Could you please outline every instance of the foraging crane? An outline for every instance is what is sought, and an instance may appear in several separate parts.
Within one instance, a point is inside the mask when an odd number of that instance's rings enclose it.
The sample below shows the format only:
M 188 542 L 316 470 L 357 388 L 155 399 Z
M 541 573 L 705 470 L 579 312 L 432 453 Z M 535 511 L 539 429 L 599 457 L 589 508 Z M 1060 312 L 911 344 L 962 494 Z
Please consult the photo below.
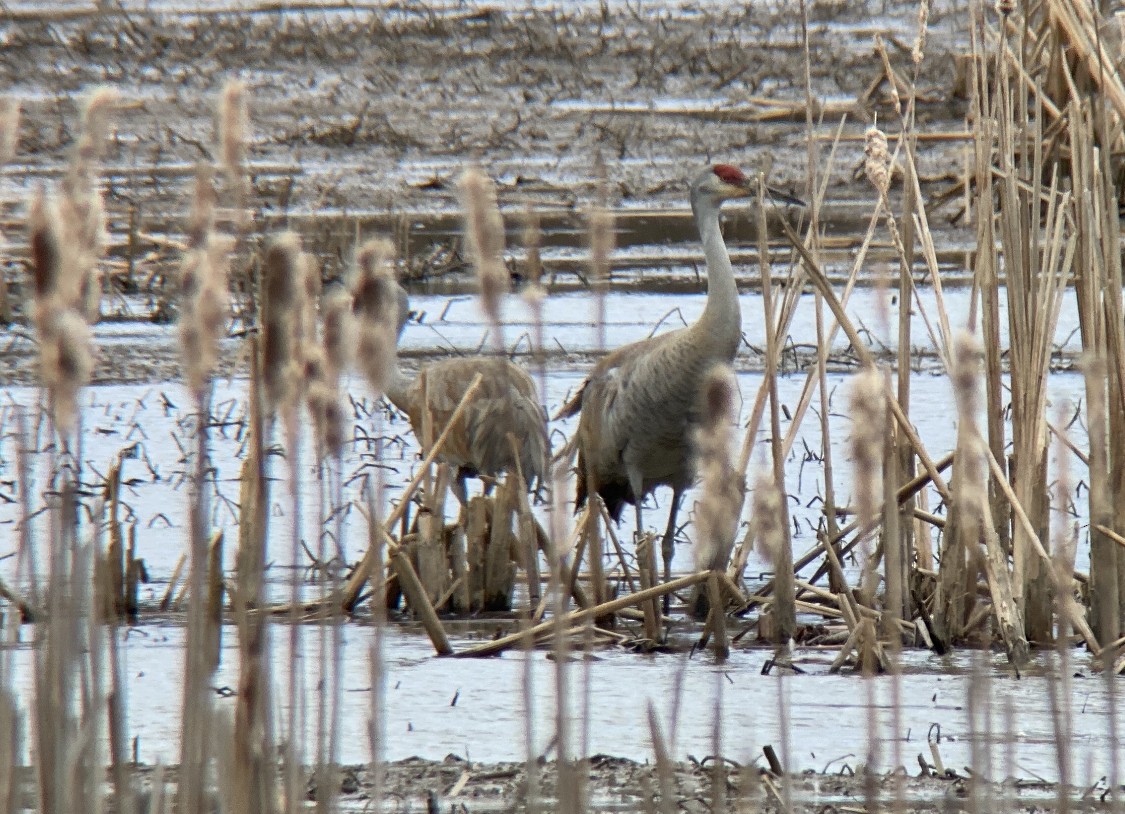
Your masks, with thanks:
M 694 479 L 693 429 L 698 422 L 702 384 L 709 369 L 716 363 L 732 363 L 742 337 L 738 292 L 730 260 L 720 229 L 719 214 L 723 201 L 756 195 L 758 183 L 730 164 L 719 164 L 700 173 L 690 186 L 691 205 L 706 257 L 708 288 L 705 310 L 693 325 L 621 347 L 602 358 L 576 394 L 559 412 L 557 419 L 581 413 L 575 440 L 578 448 L 576 509 L 583 506 L 591 489 L 600 495 L 610 516 L 618 522 L 625 503 L 635 505 L 637 533 L 642 533 L 642 500 L 658 486 L 671 485 L 673 492 L 662 548 L 664 582 L 670 579 L 677 514 L 684 493 Z M 803 202 L 771 189 L 769 194 L 777 201 L 800 206 Z
M 482 382 L 476 394 L 447 438 L 438 457 L 452 467 L 456 474 L 454 492 L 461 504 L 466 506 L 465 478 L 473 476 L 495 477 L 515 469 L 514 443 L 519 452 L 519 467 L 528 489 L 535 479 L 541 484 L 546 476 L 550 452 L 545 413 L 539 401 L 536 385 L 526 371 L 505 358 L 478 356 L 446 359 L 424 365 L 413 379 L 396 362 L 385 391 L 390 401 L 407 415 L 416 438 L 424 445 L 424 418 L 428 411 L 434 440 L 443 430 L 477 374 L 482 374 Z M 400 338 L 409 316 L 409 300 L 404 289 L 398 285 L 398 334 Z

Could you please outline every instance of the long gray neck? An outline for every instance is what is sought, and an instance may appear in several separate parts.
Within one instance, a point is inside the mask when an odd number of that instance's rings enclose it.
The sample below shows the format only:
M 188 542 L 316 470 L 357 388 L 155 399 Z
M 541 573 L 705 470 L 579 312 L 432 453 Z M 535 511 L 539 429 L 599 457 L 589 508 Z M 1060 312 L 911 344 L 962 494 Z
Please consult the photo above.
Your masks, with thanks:
M 413 382 L 413 378 L 409 376 L 401 369 L 398 352 L 402 334 L 409 318 L 409 302 L 407 293 L 401 285 L 396 283 L 395 288 L 397 315 L 397 329 L 394 353 L 393 366 L 387 381 L 385 395 L 398 409 L 408 413 L 408 392 Z
M 396 407 L 404 412 L 409 412 L 408 406 L 409 402 L 408 393 L 414 379 L 404 372 L 401 367 L 396 353 L 393 367 L 388 378 L 386 385 L 385 395 Z
M 696 326 L 696 330 L 706 336 L 729 340 L 730 336 L 741 337 L 741 320 L 737 288 L 728 252 L 720 230 L 719 221 L 719 208 L 707 196 L 693 194 L 691 203 L 704 251 L 708 269 L 708 291 L 705 309 Z

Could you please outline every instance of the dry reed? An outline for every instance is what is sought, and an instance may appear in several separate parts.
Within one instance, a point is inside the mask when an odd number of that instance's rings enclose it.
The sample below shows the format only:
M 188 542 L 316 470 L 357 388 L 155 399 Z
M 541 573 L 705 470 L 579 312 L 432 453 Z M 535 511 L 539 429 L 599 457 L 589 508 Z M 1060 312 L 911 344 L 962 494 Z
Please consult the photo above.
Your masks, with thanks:
M 261 326 L 262 380 L 265 403 L 270 413 L 291 409 L 295 404 L 297 385 L 297 355 L 299 351 L 295 341 L 300 318 L 300 304 L 303 270 L 299 238 L 294 233 L 286 233 L 271 239 L 266 247 L 262 263 L 262 303 Z
M 462 174 L 458 184 L 465 218 L 465 236 L 470 260 L 476 271 L 482 308 L 494 327 L 498 350 L 502 349 L 503 343 L 500 333 L 502 300 L 509 288 L 509 277 L 503 258 L 505 241 L 503 220 L 498 206 L 495 185 L 483 170 L 477 167 L 471 167 Z
M 728 564 L 738 528 L 743 499 L 743 487 L 736 475 L 731 457 L 734 440 L 735 402 L 737 387 L 732 370 L 725 366 L 717 366 L 708 373 L 703 385 L 701 419 L 696 442 L 700 462 L 699 467 L 701 497 L 695 508 L 695 560 L 697 570 L 724 570 Z
M 387 240 L 375 239 L 364 244 L 356 256 L 356 274 L 353 291 L 353 309 L 356 325 L 356 361 L 374 391 L 381 393 L 384 389 L 393 366 L 398 322 L 406 316 L 398 314 L 398 298 L 393 266 L 393 247 Z

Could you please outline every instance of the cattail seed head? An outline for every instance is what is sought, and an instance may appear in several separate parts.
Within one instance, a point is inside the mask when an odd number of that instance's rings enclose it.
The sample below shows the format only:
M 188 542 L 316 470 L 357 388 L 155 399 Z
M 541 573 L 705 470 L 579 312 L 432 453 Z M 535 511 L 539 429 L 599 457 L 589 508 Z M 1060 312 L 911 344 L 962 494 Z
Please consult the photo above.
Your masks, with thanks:
M 249 138 L 249 122 L 246 85 L 242 82 L 235 79 L 227 82 L 221 93 L 218 113 L 219 125 L 220 157 L 222 169 L 232 182 L 243 177 Z
M 322 301 L 322 316 L 323 320 L 322 339 L 327 363 L 334 376 L 338 377 L 350 366 L 354 340 L 353 335 L 354 331 L 351 296 L 341 287 L 337 286 L 328 292 Z
M 610 274 L 610 258 L 615 247 L 615 220 L 613 212 L 603 207 L 597 207 L 590 212 L 589 223 L 592 279 L 595 287 L 603 289 L 608 282 Z
M 889 189 L 890 177 L 890 155 L 886 135 L 874 125 L 866 131 L 865 160 L 864 168 L 868 179 L 882 197 Z
M 263 386 L 267 407 L 272 412 L 295 403 L 295 368 L 298 349 L 294 339 L 300 317 L 300 299 L 303 288 L 304 263 L 302 259 L 299 238 L 294 233 L 284 233 L 271 240 L 266 248 L 262 268 L 262 295 L 261 340 Z
M 73 430 L 78 413 L 77 398 L 81 389 L 89 382 L 93 366 L 90 327 L 79 313 L 71 309 L 61 309 L 53 313 L 50 322 L 45 331 L 40 334 L 40 355 L 41 379 L 50 396 L 50 404 L 56 425 L 65 430 Z
M 321 306 L 322 319 L 321 344 L 307 353 L 305 366 L 308 383 L 306 398 L 310 414 L 313 418 L 322 455 L 337 455 L 345 442 L 345 414 L 341 404 L 340 381 L 342 373 L 350 362 L 352 343 L 351 297 L 341 287 L 336 287 L 324 296 Z
M 529 205 L 524 211 L 524 226 L 522 237 L 526 253 L 526 258 L 524 268 L 524 275 L 529 284 L 537 285 L 541 283 L 543 272 L 541 253 L 542 241 L 542 232 L 539 213 Z
M 213 183 L 213 171 L 209 165 L 200 162 L 196 169 L 191 210 L 186 231 L 187 240 L 189 247 L 199 247 L 205 243 L 215 224 L 215 211 L 217 196 Z
M 204 243 L 187 251 L 181 263 L 180 278 L 182 307 L 179 325 L 182 351 L 189 388 L 196 394 L 203 394 L 218 361 L 221 340 L 225 334 L 229 310 L 229 296 L 227 282 L 231 252 L 234 246 L 233 240 L 226 236 L 208 235 Z
M 6 97 L 0 100 L 0 166 L 9 163 L 16 155 L 18 144 L 21 113 L 20 103 L 12 97 Z
M 702 496 L 696 506 L 697 545 L 695 551 L 697 569 L 717 570 L 725 568 L 733 548 L 743 501 L 743 484 L 736 474 L 731 455 L 734 443 L 735 401 L 737 386 L 733 373 L 727 365 L 717 365 L 708 372 L 703 384 L 701 425 L 697 436 Z
M 34 294 L 37 308 L 43 308 L 54 303 L 59 296 L 62 272 L 62 250 L 59 233 L 57 212 L 43 190 L 39 188 L 33 196 L 29 209 L 28 226 L 31 262 L 33 274 Z
M 1006 17 L 1014 13 L 1017 7 L 1015 0 L 997 0 L 996 5 L 996 10 L 1001 16 Z
M 786 541 L 786 533 L 784 516 L 783 497 L 771 473 L 763 471 L 756 476 L 754 485 L 750 534 L 751 538 L 757 540 L 762 555 L 771 563 L 779 563 Z
M 526 258 L 524 268 L 524 275 L 527 281 L 522 293 L 523 300 L 534 309 L 539 308 L 546 297 L 546 290 L 542 284 L 543 270 L 541 252 L 542 234 L 539 213 L 529 205 L 524 213 L 525 223 L 523 233 L 523 240 L 526 251 Z
M 109 132 L 109 122 L 120 101 L 120 94 L 115 88 L 101 87 L 93 90 L 87 98 L 83 109 L 81 129 L 72 163 L 72 169 L 87 173 L 91 173 L 104 154 Z
M 353 311 L 357 320 L 357 358 L 359 366 L 374 390 L 383 392 L 393 365 L 397 335 L 405 321 L 405 314 L 399 314 L 399 288 L 394 275 L 393 263 L 394 249 L 388 240 L 376 239 L 367 242 L 356 257 L 357 273 L 353 295 Z
M 881 474 L 886 428 L 886 407 L 882 375 L 875 368 L 867 368 L 854 377 L 850 395 L 850 402 L 853 425 L 851 440 L 854 476 L 859 521 L 865 525 L 872 523 L 882 499 Z
M 955 334 L 953 346 L 953 369 L 952 382 L 959 415 L 962 421 L 975 421 L 980 409 L 981 399 L 979 380 L 983 354 L 979 340 L 970 332 L 962 329 Z
M 918 30 L 913 44 L 912 53 L 912 60 L 915 65 L 919 65 L 923 61 L 926 42 L 930 4 L 929 0 L 920 0 L 918 14 Z
M 476 269 L 483 310 L 494 325 L 499 325 L 502 299 L 509 289 L 509 276 L 503 260 L 503 253 L 505 241 L 503 220 L 499 210 L 495 186 L 491 179 L 478 167 L 470 167 L 463 174 L 459 182 L 462 206 L 465 214 L 465 230 L 467 247 L 471 261 Z

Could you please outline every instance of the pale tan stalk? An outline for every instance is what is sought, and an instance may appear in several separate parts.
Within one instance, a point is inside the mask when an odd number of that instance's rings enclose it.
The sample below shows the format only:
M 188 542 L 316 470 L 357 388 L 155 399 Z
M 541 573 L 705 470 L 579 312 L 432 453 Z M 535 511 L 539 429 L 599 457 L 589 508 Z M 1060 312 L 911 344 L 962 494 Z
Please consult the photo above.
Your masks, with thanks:
M 503 300 L 509 289 L 509 276 L 503 257 L 505 244 L 504 223 L 498 206 L 495 184 L 479 167 L 471 167 L 462 174 L 459 183 L 462 207 L 465 214 L 465 236 L 470 260 L 476 270 L 482 308 L 493 326 L 496 350 L 503 350 L 501 307 Z

